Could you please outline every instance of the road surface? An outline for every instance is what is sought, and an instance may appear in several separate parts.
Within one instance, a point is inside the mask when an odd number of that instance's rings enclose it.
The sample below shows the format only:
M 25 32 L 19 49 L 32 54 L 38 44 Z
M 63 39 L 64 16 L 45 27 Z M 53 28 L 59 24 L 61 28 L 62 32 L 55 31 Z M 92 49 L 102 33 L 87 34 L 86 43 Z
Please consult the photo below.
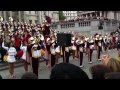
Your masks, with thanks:
M 96 57 L 96 52 L 94 52 L 93 57 L 93 64 L 88 64 L 88 59 L 86 55 L 84 55 L 84 59 L 83 63 L 84 67 L 82 69 L 86 72 L 90 79 L 92 78 L 90 72 L 89 73 L 89 68 L 93 65 L 102 63 L 102 62 L 97 60 Z M 40 64 L 39 71 L 39 79 L 49 79 L 50 74 L 50 70 L 46 67 L 45 62 L 41 62 Z M 21 67 L 19 67 L 15 68 L 15 72 L 17 79 L 20 79 L 23 74 L 24 74 L 24 69 L 22 65 Z M 4 70 L 0 71 L 0 75 L 2 75 L 3 79 L 10 79 L 10 76 L 8 68 L 7 70 Z M 112 50 L 110 51 L 106 52 L 108 53 L 104 52 L 102 54 L 106 53 L 104 54 L 108 54 L 112 57 L 116 58 L 117 54 L 117 51 L 116 50 Z M 79 66 L 77 58 L 76 60 L 71 59 L 73 58 L 71 57 L 70 57 L 70 63 L 71 63 L 75 65 Z M 59 63 L 60 62 L 64 61 L 61 59 L 63 58 L 59 59 Z M 33 71 L 32 70 L 29 65 L 29 71 Z

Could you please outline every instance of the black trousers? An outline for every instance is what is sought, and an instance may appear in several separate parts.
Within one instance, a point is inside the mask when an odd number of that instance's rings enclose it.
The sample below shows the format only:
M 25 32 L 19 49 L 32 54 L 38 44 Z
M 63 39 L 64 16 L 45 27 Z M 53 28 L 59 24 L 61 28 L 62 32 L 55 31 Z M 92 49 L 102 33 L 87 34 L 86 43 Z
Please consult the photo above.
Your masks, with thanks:
M 93 50 L 91 48 L 89 53 L 91 53 L 89 55 L 91 56 L 89 58 L 91 59 L 89 59 L 91 63 L 92 59 L 92 56 Z
M 83 61 L 83 52 L 79 52 L 80 57 L 79 55 L 80 59 L 80 67 L 82 65 Z
M 39 63 L 39 58 L 33 58 L 32 56 L 32 63 L 33 73 L 37 75 L 38 77 L 38 73 Z
M 51 54 L 51 66 L 52 68 L 55 64 L 56 59 L 56 55 Z
M 69 59 L 70 53 L 69 52 L 65 52 L 65 55 L 66 63 L 69 63 Z
M 63 58 L 63 62 L 65 63 L 69 63 L 69 57 L 70 55 L 69 54 L 71 53 L 64 51 Z
M 107 45 L 106 44 L 103 45 L 104 47 L 105 52 L 107 49 Z
M 101 49 L 102 49 L 99 45 L 98 47 L 98 51 L 97 49 L 98 55 L 98 59 L 100 59 Z

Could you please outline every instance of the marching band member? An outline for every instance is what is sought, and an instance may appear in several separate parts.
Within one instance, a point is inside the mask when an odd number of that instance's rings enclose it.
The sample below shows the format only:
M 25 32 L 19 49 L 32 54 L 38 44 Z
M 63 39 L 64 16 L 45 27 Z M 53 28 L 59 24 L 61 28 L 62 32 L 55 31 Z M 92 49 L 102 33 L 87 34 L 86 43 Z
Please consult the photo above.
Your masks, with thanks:
M 89 49 L 89 41 L 88 43 L 89 38 L 86 37 L 85 39 L 85 43 L 84 41 L 85 45 L 84 49 L 85 47 L 85 53 L 87 56 Z
M 69 59 L 70 53 L 68 45 L 66 48 L 65 46 L 64 58 L 65 62 L 64 60 L 65 63 L 69 63 Z
M 21 44 L 20 48 L 23 52 L 23 54 L 21 58 L 23 60 L 24 64 L 25 73 L 26 72 L 28 72 L 28 68 L 27 55 L 27 42 L 22 42 L 21 40 Z
M 48 63 L 49 65 L 50 57 L 50 52 L 51 40 L 49 36 L 48 38 L 44 38 L 46 39 L 45 42 L 46 48 L 45 53 L 45 57 L 44 57 L 46 61 L 46 65 L 49 66 Z
M 55 47 L 56 49 L 55 40 L 53 38 L 51 41 L 50 51 L 51 55 L 50 61 L 51 63 L 51 69 L 55 64 L 56 60 L 56 56 Z
M 56 57 L 56 64 L 58 64 L 58 59 L 61 57 L 60 52 L 60 46 L 57 45 L 57 32 L 54 33 L 55 39 L 55 43 L 56 49 L 55 47 Z
M 16 77 L 14 74 L 14 64 L 16 61 L 15 57 L 17 53 L 16 49 L 15 48 L 13 43 L 11 42 L 9 43 L 9 47 L 4 46 L 4 41 L 3 39 L 2 47 L 6 50 L 7 50 L 8 55 L 7 60 L 7 61 L 9 64 L 9 70 L 11 77 L 11 79 L 17 78 Z
M 81 40 L 79 41 L 78 39 L 77 43 L 79 50 L 79 54 L 80 66 L 82 69 L 83 65 L 83 56 L 84 48 L 84 44 L 83 40 Z
M 31 50 L 32 46 L 36 43 L 35 42 L 33 37 L 31 37 L 28 39 L 27 50 L 27 62 L 30 63 L 31 67 L 32 65 L 32 60 L 31 62 L 32 56 Z
M 111 48 L 111 37 L 109 35 L 107 38 L 108 50 L 108 52 Z
M 43 33 L 44 38 L 47 34 L 48 37 L 50 34 L 50 26 L 47 22 L 46 19 L 42 27 Z
M 101 34 L 99 39 L 101 43 L 101 52 L 103 52 L 103 36 Z
M 77 49 L 75 45 L 75 37 L 72 37 L 71 45 L 72 43 L 71 47 L 73 55 L 73 60 L 75 57 L 75 52 Z
M 21 40 L 20 36 L 21 38 L 20 34 L 16 33 L 14 36 L 15 40 L 15 46 L 17 51 L 18 51 L 20 50 Z
M 99 35 L 96 35 L 95 44 L 96 44 L 97 52 L 97 56 L 98 54 L 97 58 L 100 62 L 101 60 L 100 58 L 101 48 L 102 50 L 101 46 L 102 48 L 101 39 Z
M 39 60 L 41 56 L 41 47 L 37 44 L 36 43 L 32 46 L 31 50 L 32 56 L 32 63 L 33 73 L 34 73 L 38 76 L 39 62 Z
M 60 57 L 60 46 L 55 45 L 58 47 L 55 48 L 56 56 L 56 64 L 58 64 L 58 60 Z M 56 42 L 56 44 L 57 44 L 57 43 Z
M 89 47 L 88 54 L 88 58 L 90 65 L 92 62 L 92 55 L 94 48 L 94 42 L 92 38 L 89 42 Z
M 78 58 L 79 58 L 78 51 L 79 53 L 79 47 L 78 42 L 79 40 L 77 36 L 76 35 L 74 45 L 76 46 L 75 57 Z
M 63 63 L 69 63 L 69 55 L 70 57 L 69 47 L 67 46 L 61 46 L 61 54 L 63 58 Z
M 108 45 L 107 40 L 107 36 L 105 34 L 105 37 L 103 39 L 103 43 L 104 51 L 107 51 L 107 47 Z
M 115 33 L 113 33 L 112 38 L 112 49 L 115 49 L 116 38 Z

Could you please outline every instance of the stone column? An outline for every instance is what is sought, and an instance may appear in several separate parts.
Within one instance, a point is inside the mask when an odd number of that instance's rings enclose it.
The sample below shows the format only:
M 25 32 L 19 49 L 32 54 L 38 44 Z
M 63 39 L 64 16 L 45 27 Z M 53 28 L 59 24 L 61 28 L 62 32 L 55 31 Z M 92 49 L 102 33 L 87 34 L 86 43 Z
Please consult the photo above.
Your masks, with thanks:
M 99 15 L 97 11 L 95 11 L 95 16 L 98 17 Z
M 100 11 L 102 12 L 102 17 L 104 17 L 104 11 Z
M 106 12 L 106 17 L 108 17 L 108 12 Z
M 100 13 L 100 17 L 104 16 L 102 15 L 102 11 L 98 12 Z
M 116 18 L 118 21 L 118 12 L 116 12 L 117 16 L 116 14 L 117 18 Z
M 40 11 L 40 23 L 42 23 L 42 11 Z
M 118 20 L 120 20 L 120 12 L 118 10 Z
M 37 17 L 39 24 L 40 22 L 40 11 L 37 11 L 37 13 L 38 19 Z
M 41 20 L 43 24 L 44 18 L 44 11 L 41 11 Z
M 26 11 L 24 11 L 24 16 L 23 14 L 24 20 L 25 23 L 26 21 Z
M 12 16 L 12 11 L 9 11 L 10 15 L 11 18 Z
M 114 19 L 115 14 L 113 13 L 115 12 L 110 11 L 111 19 Z
M 92 13 L 90 13 L 90 17 L 92 17 Z
M 0 11 L 0 16 L 2 16 L 2 11 Z
M 85 17 L 88 18 L 88 17 L 87 13 Z
M 6 20 L 6 11 L 3 11 L 3 16 L 5 22 Z
M 19 18 L 19 22 L 21 22 L 21 11 L 18 11 Z
M 103 16 L 104 15 L 103 17 L 106 17 L 106 12 L 104 10 L 103 14 L 104 12 Z

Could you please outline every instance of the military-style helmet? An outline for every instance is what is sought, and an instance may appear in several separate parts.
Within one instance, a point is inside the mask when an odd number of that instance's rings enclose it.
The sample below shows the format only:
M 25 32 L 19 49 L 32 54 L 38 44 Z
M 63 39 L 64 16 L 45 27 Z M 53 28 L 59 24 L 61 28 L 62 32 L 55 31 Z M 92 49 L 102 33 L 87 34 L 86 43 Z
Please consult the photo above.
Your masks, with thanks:
M 12 22 L 13 22 L 13 18 L 11 17 L 9 17 L 9 21 Z
M 3 19 L 0 15 L 0 22 L 4 21 L 3 20 Z

